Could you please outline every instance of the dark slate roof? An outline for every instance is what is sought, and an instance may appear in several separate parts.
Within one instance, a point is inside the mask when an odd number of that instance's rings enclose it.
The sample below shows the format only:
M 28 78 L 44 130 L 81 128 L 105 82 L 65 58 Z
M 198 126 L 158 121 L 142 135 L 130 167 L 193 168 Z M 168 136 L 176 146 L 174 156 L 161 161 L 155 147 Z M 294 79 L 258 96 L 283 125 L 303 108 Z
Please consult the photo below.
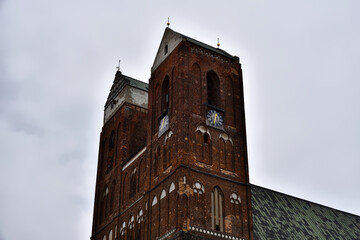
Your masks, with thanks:
M 216 48 L 199 41 L 195 39 L 189 37 L 180 33 L 174 31 L 176 33 L 182 36 L 186 41 L 201 47 L 216 53 L 232 59 L 238 60 L 240 59 L 236 56 L 233 56 L 225 51 L 219 48 Z M 170 30 L 173 31 L 171 28 Z
M 105 108 L 111 104 L 111 103 L 117 96 L 125 87 L 127 85 L 137 88 L 144 91 L 148 92 L 148 84 L 122 74 L 121 71 L 117 71 L 114 80 L 109 94 L 107 100 L 105 104 Z
M 296 239 L 307 240 L 320 239 L 328 240 L 332 239 L 345 240 L 360 240 L 360 217 L 352 214 L 347 213 L 304 200 L 287 195 L 257 186 L 251 185 L 253 215 L 254 235 L 254 239 L 279 239 L 290 240 Z

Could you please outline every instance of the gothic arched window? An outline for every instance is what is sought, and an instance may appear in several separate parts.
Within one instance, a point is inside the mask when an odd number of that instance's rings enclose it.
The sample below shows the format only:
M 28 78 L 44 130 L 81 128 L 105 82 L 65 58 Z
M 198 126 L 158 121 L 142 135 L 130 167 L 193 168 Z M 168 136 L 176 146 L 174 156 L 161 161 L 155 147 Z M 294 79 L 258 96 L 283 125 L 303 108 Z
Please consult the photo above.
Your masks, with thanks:
M 209 135 L 210 134 L 206 133 L 204 135 L 204 143 L 207 144 L 209 143 Z
M 166 192 L 164 188 L 161 193 L 160 200 L 166 197 Z
M 126 224 L 127 223 L 123 222 L 120 228 L 120 235 L 123 236 L 126 234 Z
M 102 201 L 101 206 L 102 204 L 101 213 L 101 218 L 104 219 L 105 219 L 109 211 L 109 190 L 107 186 L 106 185 L 103 191 Z
M 214 71 L 211 71 L 207 73 L 207 103 L 213 106 L 215 106 L 219 107 L 220 99 L 220 83 L 219 79 L 217 75 Z
M 237 193 L 233 192 L 230 197 L 230 202 L 231 202 L 233 206 L 232 205 L 232 209 L 234 216 L 239 219 L 240 218 L 241 210 L 241 201 L 240 197 Z
M 109 146 L 109 150 L 113 150 L 113 149 L 115 145 L 115 132 L 114 129 L 111 133 L 110 137 Z
M 129 198 L 132 198 L 136 193 L 136 169 L 135 167 L 131 173 L 130 180 L 130 187 Z
M 223 209 L 223 195 L 220 189 L 221 188 L 215 187 L 212 192 L 211 195 L 211 213 L 212 225 L 212 229 L 216 230 L 217 231 L 224 231 L 223 218 L 224 214 Z
M 166 76 L 162 84 L 161 97 L 161 114 L 169 108 L 169 78 L 170 77 Z

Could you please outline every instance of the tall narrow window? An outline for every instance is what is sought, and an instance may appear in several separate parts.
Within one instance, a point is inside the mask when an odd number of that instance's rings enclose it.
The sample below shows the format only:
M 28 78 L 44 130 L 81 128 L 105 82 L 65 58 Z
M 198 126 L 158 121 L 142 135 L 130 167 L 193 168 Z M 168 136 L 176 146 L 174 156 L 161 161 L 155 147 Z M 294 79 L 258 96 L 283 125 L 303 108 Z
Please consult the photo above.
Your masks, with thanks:
M 204 136 L 204 143 L 208 144 L 209 142 L 209 137 L 208 133 L 205 133 Z
M 223 195 L 221 191 L 218 187 L 215 187 L 212 192 L 211 195 L 211 200 L 212 224 L 212 229 L 216 230 L 217 231 L 224 231 L 223 220 L 223 215 L 224 217 L 223 210 Z
M 130 181 L 130 189 L 129 198 L 132 198 L 136 193 L 136 168 L 134 168 L 131 174 Z
M 166 76 L 162 84 L 161 99 L 161 114 L 169 108 L 169 78 L 170 77 Z
M 113 150 L 113 149 L 115 145 L 115 131 L 114 130 L 111 132 L 109 144 L 109 149 L 110 151 Z
M 109 212 L 109 190 L 107 186 L 105 186 L 105 188 L 103 192 L 103 203 L 102 201 L 103 209 L 103 214 L 104 220 L 105 219 Z
M 219 90 L 220 86 L 219 79 L 217 75 L 214 71 L 211 71 L 207 73 L 207 103 L 211 105 L 219 107 L 220 97 L 220 92 Z

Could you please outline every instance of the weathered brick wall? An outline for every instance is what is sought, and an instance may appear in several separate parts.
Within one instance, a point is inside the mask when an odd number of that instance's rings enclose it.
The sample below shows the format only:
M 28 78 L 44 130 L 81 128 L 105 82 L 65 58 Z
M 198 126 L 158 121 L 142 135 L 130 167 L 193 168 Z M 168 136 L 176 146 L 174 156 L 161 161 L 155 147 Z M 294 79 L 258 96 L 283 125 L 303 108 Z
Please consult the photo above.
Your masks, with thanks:
M 146 125 L 147 109 L 138 107 L 131 104 L 125 103 L 103 127 L 100 138 L 99 157 L 97 175 L 97 181 L 95 193 L 94 215 L 93 228 L 93 234 L 102 235 L 102 232 L 109 234 L 108 228 L 115 230 L 115 225 L 118 225 L 116 219 L 119 213 L 120 204 L 128 194 L 122 194 L 121 189 L 126 185 L 122 183 L 129 180 L 126 178 L 127 172 L 122 173 L 122 168 L 126 160 L 128 160 L 139 150 L 145 147 L 146 135 Z M 140 158 L 137 162 L 139 169 L 146 168 L 144 158 Z M 109 141 L 113 132 L 115 133 L 114 142 L 114 147 L 112 148 Z M 138 185 L 139 187 L 139 192 L 144 190 L 140 188 L 145 185 Z M 106 194 L 106 188 L 108 188 L 108 193 Z M 104 199 L 104 194 L 108 195 Z M 143 178 L 140 182 L 144 183 Z M 147 172 L 145 169 L 143 172 Z
M 248 177 L 244 110 L 243 101 L 242 74 L 240 65 L 236 60 L 217 55 L 183 41 L 151 75 L 149 93 L 149 117 L 152 122 L 152 128 L 148 129 L 147 146 L 152 150 L 153 154 L 149 155 L 152 168 L 158 166 L 158 172 L 154 175 L 154 168 L 150 178 L 150 188 L 157 186 L 165 179 L 181 164 L 185 165 L 200 172 L 193 171 L 187 176 L 189 181 L 196 180 L 204 184 L 206 191 L 204 201 L 201 205 L 201 211 L 194 211 L 199 208 L 193 193 L 191 185 L 186 185 L 186 189 L 179 185 L 178 197 L 180 202 L 188 206 L 190 211 L 186 212 L 184 207 L 178 209 L 178 228 L 187 229 L 190 225 L 199 226 L 211 229 L 211 204 L 210 193 L 215 186 L 219 186 L 223 192 L 225 213 L 224 218 L 224 228 L 226 232 L 249 238 L 249 229 L 251 225 L 250 204 L 248 196 L 249 192 L 247 185 Z M 207 94 L 206 76 L 209 71 L 213 71 L 218 75 L 220 83 L 220 96 L 219 107 L 225 110 L 225 125 L 223 131 L 206 126 L 205 121 Z M 161 104 L 161 91 L 162 81 L 169 76 L 169 86 L 170 98 L 169 109 L 171 137 L 170 138 L 165 134 L 158 138 L 157 133 L 157 127 L 158 119 L 162 113 Z M 230 194 L 235 191 L 240 197 L 242 202 L 238 214 L 230 202 Z M 170 158 L 170 172 L 162 166 L 164 154 L 155 155 L 155 151 L 169 152 Z M 209 142 L 205 144 L 202 130 L 210 134 Z M 165 231 L 162 224 L 160 230 L 160 236 Z M 176 226 L 168 226 L 168 230 Z M 222 181 L 218 179 L 227 179 Z
M 95 226 L 93 234 L 100 239 L 116 227 L 118 239 L 217 239 L 217 235 L 200 233 L 200 228 L 215 232 L 212 228 L 211 192 L 216 188 L 220 189 L 224 200 L 222 204 L 224 228 L 223 234 L 240 238 L 252 239 L 252 227 L 250 194 L 247 159 L 245 124 L 241 67 L 236 58 L 231 59 L 183 41 L 175 49 L 152 73 L 149 83 L 149 92 L 148 111 L 131 105 L 126 105 L 107 122 L 102 131 L 99 156 L 99 167 L 96 194 L 94 219 L 100 218 L 97 210 L 102 203 L 103 189 L 115 180 L 114 208 L 105 220 L 100 220 Z M 207 89 L 206 76 L 209 71 L 214 71 L 219 79 L 220 89 L 218 107 L 224 109 L 224 130 L 215 129 L 206 125 L 205 117 L 207 106 Z M 169 103 L 170 129 L 158 138 L 158 119 L 163 114 L 161 92 L 163 80 L 169 78 Z M 108 139 L 115 128 L 116 134 L 116 149 L 108 152 L 104 139 Z M 107 173 L 103 158 L 108 158 L 114 156 L 114 168 Z M 131 176 L 136 167 L 136 193 L 131 196 Z M 230 198 L 234 192 L 241 200 L 241 204 L 235 205 Z M 129 164 L 129 160 L 146 145 L 146 150 Z M 196 183 L 200 184 L 202 193 L 194 191 Z M 209 139 L 205 142 L 204 133 L 209 134 Z

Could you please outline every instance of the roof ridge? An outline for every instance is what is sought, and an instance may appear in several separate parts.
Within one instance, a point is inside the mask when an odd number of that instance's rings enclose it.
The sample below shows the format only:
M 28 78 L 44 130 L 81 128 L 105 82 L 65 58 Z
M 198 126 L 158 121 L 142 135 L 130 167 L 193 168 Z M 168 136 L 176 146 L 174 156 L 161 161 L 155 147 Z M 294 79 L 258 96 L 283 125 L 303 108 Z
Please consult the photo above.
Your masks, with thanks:
M 203 47 L 209 50 L 220 54 L 232 59 L 239 59 L 239 57 L 235 56 L 234 56 L 230 54 L 224 50 L 219 48 L 214 47 L 208 44 L 193 38 L 189 37 L 188 36 L 173 30 L 174 29 L 169 28 L 167 29 L 173 31 L 173 32 L 178 34 L 184 38 L 186 42 L 187 41 L 197 45 L 201 47 Z

